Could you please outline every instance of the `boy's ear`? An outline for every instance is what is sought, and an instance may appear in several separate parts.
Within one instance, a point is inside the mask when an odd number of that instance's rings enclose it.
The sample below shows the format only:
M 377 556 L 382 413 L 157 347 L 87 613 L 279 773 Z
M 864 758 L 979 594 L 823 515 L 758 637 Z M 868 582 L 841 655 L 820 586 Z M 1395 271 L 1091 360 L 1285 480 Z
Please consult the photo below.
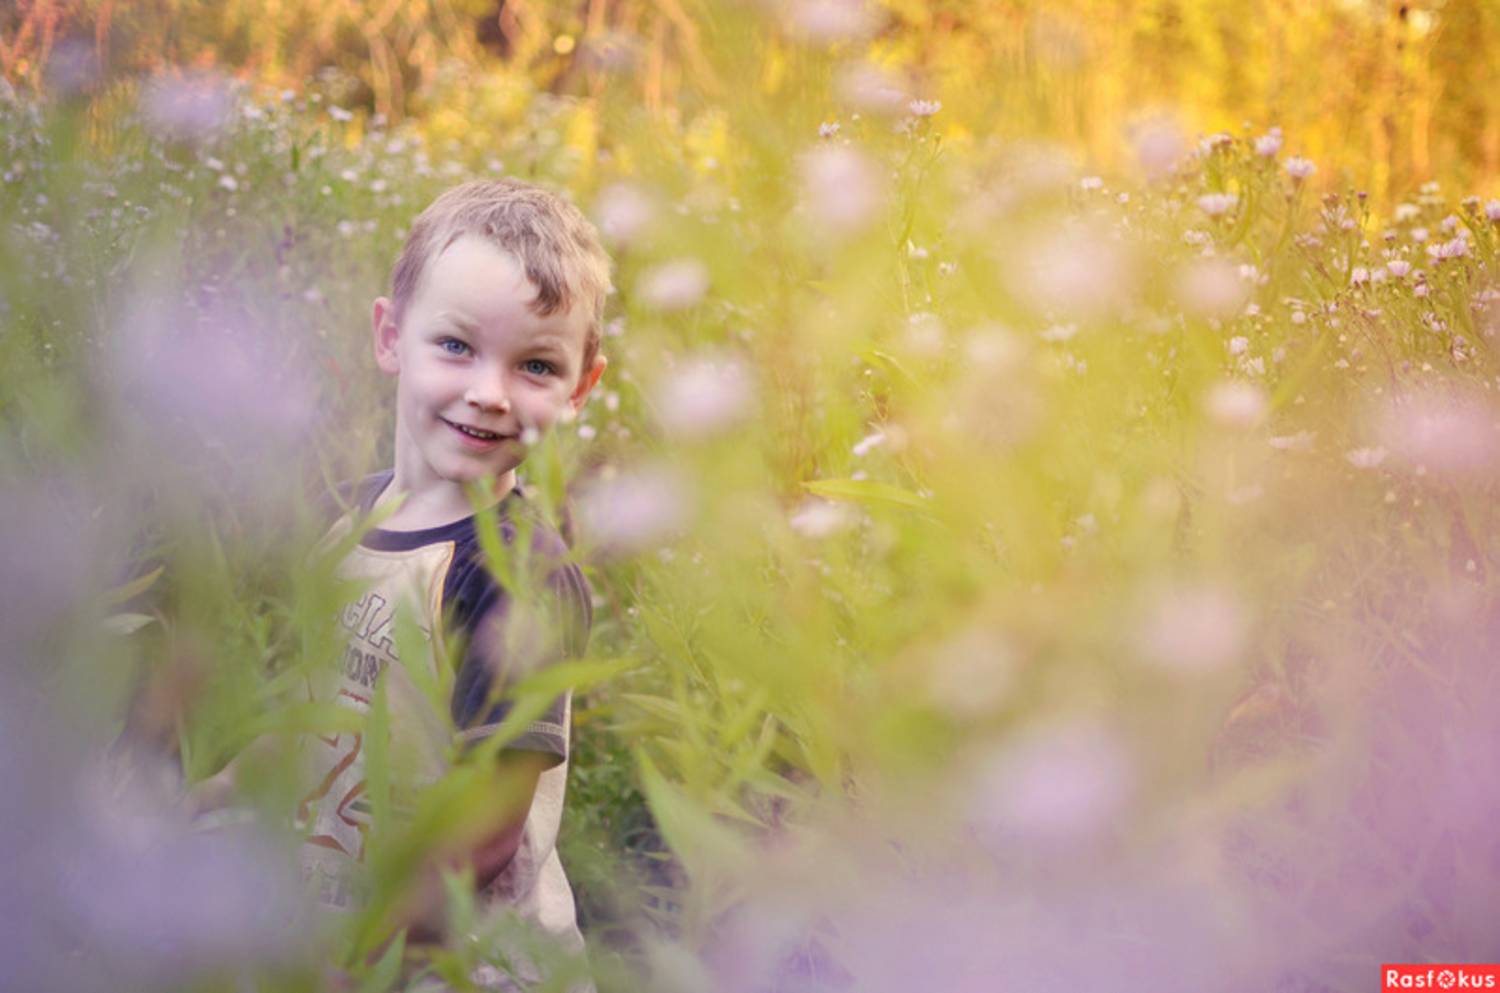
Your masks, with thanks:
M 580 410 L 587 398 L 598 382 L 607 364 L 607 358 L 601 354 L 596 354 L 591 366 L 581 374 L 578 383 L 569 399 L 569 405 L 575 413 Z
M 375 356 L 378 367 L 388 375 L 397 375 L 399 371 L 399 355 L 397 347 L 399 330 L 395 317 L 394 305 L 388 298 L 380 297 L 374 301 L 372 318 Z

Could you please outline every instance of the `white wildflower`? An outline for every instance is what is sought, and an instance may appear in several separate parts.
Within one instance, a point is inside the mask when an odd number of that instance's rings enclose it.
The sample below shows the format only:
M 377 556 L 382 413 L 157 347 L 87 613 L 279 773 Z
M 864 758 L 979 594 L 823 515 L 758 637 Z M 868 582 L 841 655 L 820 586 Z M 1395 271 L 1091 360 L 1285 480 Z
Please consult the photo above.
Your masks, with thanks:
M 1200 196 L 1196 201 L 1198 206 L 1211 217 L 1220 217 L 1235 209 L 1239 201 L 1238 195 L 1230 193 L 1221 192 Z
M 1352 465 L 1358 468 L 1367 469 L 1376 467 L 1383 463 L 1389 455 L 1383 447 L 1362 447 L 1351 450 L 1345 454 L 1345 459 Z
M 1254 141 L 1255 153 L 1265 158 L 1273 158 L 1278 154 L 1283 144 L 1283 137 L 1280 128 L 1272 128 L 1267 134 L 1257 137 Z
M 1303 181 L 1316 174 L 1317 168 L 1313 162 L 1300 156 L 1289 158 L 1285 163 L 1283 168 L 1294 181 Z
M 1216 385 L 1205 397 L 1204 406 L 1207 413 L 1213 420 L 1226 427 L 1243 428 L 1253 426 L 1263 420 L 1269 404 L 1264 390 L 1254 384 L 1242 381 L 1228 381 Z

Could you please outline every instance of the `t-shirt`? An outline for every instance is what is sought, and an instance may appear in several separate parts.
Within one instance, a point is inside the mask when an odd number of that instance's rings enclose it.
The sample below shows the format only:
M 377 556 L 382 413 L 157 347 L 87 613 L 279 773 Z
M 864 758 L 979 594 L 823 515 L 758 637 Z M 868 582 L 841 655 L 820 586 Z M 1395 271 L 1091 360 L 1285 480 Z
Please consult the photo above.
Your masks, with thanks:
M 497 531 L 508 553 L 500 569 L 512 588 L 503 588 L 486 565 L 476 517 L 417 532 L 368 529 L 338 565 L 338 578 L 356 583 L 358 592 L 337 614 L 347 641 L 338 665 L 310 680 L 309 695 L 316 702 L 331 701 L 362 714 L 370 714 L 377 688 L 384 684 L 390 741 L 387 762 L 392 820 L 410 815 L 424 789 L 442 776 L 453 748 L 493 735 L 512 707 L 499 693 L 537 668 L 584 653 L 591 621 L 590 588 L 560 537 L 517 489 L 496 508 Z M 557 760 L 540 778 L 515 858 L 480 897 L 489 913 L 511 912 L 574 951 L 582 948 L 571 891 L 556 851 L 569 753 L 571 694 L 565 693 L 527 724 L 505 747 L 542 753 Z M 362 866 L 372 810 L 365 732 L 345 731 L 309 736 L 312 787 L 298 809 L 307 831 L 301 869 L 327 910 L 354 910 L 365 896 Z M 393 477 L 389 471 L 365 479 L 354 492 L 354 510 L 333 526 L 320 548 L 331 548 L 352 534 Z M 397 647 L 420 645 L 419 658 L 403 658 Z

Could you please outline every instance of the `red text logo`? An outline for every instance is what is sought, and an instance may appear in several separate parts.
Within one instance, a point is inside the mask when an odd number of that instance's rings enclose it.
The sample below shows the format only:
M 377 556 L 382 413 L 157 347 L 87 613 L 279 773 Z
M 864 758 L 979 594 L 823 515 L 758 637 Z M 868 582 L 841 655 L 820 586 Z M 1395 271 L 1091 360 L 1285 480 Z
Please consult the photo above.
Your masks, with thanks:
M 1476 990 L 1500 990 L 1500 964 L 1386 964 L 1381 967 L 1382 992 L 1412 990 L 1453 991 Z

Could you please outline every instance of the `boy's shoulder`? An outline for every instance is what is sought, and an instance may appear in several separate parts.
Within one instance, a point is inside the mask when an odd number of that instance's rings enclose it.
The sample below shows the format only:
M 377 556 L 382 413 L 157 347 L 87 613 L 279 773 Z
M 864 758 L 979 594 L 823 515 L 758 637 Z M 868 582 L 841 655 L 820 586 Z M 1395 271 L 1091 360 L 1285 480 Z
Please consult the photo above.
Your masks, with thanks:
M 366 547 L 394 551 L 440 542 L 455 544 L 455 561 L 483 558 L 485 541 L 482 532 L 491 527 L 504 546 L 514 551 L 521 550 L 530 564 L 551 569 L 568 567 L 577 568 L 567 541 L 559 527 L 518 484 L 493 510 L 493 517 L 478 513 L 437 527 L 414 531 L 387 531 L 375 525 L 366 529 L 360 544 Z M 387 469 L 358 479 L 342 482 L 328 500 L 327 523 L 336 528 L 362 528 L 374 511 L 376 503 L 393 480 L 393 470 Z

